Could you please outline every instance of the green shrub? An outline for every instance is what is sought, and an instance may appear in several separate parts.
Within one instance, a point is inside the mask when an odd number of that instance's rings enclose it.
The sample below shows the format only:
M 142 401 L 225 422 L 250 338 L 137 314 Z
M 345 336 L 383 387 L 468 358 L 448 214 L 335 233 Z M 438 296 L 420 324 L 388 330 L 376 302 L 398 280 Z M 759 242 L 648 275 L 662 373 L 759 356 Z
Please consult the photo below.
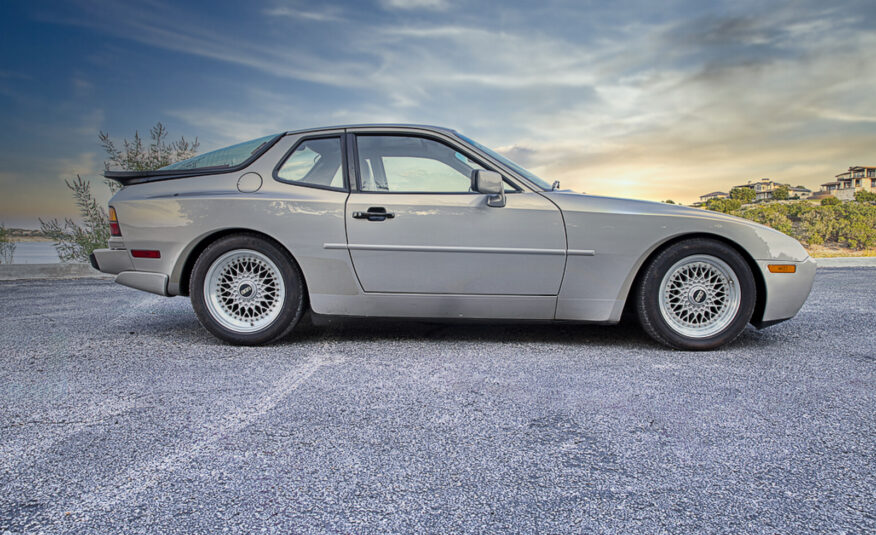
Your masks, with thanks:
M 754 189 L 748 187 L 744 187 L 740 188 L 732 188 L 730 192 L 730 198 L 738 201 L 743 204 L 751 203 L 755 200 L 756 196 Z
M 838 205 L 842 203 L 841 202 L 840 200 L 834 197 L 827 197 L 821 200 L 821 205 L 824 206 Z
M 741 201 L 734 199 L 712 199 L 707 202 L 706 209 L 726 213 L 730 213 L 741 208 Z
M 854 198 L 856 202 L 863 203 L 872 203 L 876 202 L 876 193 L 861 190 L 856 192 Z
M 876 205 L 852 203 L 848 203 L 842 206 L 842 216 L 838 222 L 838 230 L 837 241 L 853 249 L 863 249 L 876 246 Z
M 808 212 L 801 214 L 800 218 L 801 222 L 801 232 L 799 236 L 794 236 L 806 243 L 819 245 L 829 241 L 837 241 L 837 211 L 839 207 L 827 205 L 829 206 L 822 206 Z
M 9 230 L 4 225 L 0 224 L 0 264 L 8 264 L 12 263 L 16 246 L 16 243 L 11 238 Z
M 854 249 L 863 249 L 876 247 L 876 204 L 866 203 L 844 203 L 837 202 L 819 206 L 804 202 L 798 202 L 785 204 L 775 203 L 760 204 L 756 206 L 732 211 L 733 214 L 765 225 L 785 233 L 806 244 L 815 245 L 834 243 Z
M 792 222 L 788 215 L 788 205 L 769 203 L 742 211 L 739 215 L 745 218 L 771 227 L 782 232 L 790 235 L 792 231 Z

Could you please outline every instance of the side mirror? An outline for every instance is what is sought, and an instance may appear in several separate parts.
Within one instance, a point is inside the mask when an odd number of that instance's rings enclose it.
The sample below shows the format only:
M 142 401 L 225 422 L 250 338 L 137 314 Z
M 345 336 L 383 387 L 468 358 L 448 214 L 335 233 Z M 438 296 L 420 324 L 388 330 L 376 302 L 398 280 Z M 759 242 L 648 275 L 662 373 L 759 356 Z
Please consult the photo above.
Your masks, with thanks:
M 504 207 L 506 203 L 504 188 L 504 183 L 501 174 L 491 171 L 480 169 L 474 169 L 471 175 L 472 189 L 480 193 L 489 195 L 487 201 L 487 205 L 493 207 Z

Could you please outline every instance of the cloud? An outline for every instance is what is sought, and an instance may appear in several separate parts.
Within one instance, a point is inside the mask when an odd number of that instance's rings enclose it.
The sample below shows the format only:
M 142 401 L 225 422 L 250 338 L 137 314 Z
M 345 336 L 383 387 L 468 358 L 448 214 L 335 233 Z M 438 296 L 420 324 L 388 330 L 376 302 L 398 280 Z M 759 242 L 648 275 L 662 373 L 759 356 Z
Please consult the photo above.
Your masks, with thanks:
M 180 10 L 176 7 L 159 2 L 150 2 L 148 6 L 136 6 L 116 4 L 97 4 L 84 0 L 79 6 L 86 16 L 65 17 L 50 13 L 41 14 L 44 19 L 53 23 L 84 27 L 151 46 L 251 68 L 280 77 L 334 86 L 347 87 L 356 86 L 362 69 L 356 62 L 339 62 L 332 65 L 333 69 L 325 69 L 325 63 L 316 56 L 290 46 L 282 46 L 276 43 L 263 43 L 234 35 L 233 28 L 228 31 L 220 31 L 206 26 L 195 20 L 201 18 Z
M 420 9 L 442 11 L 449 8 L 449 3 L 445 0 L 380 0 L 381 5 L 386 9 L 391 10 L 395 9 L 406 10 L 415 10 Z
M 307 21 L 322 22 L 340 22 L 346 20 L 340 16 L 338 10 L 327 9 L 323 11 L 302 10 L 286 6 L 278 6 L 273 8 L 265 10 L 264 13 L 271 17 L 285 17 Z
M 92 94 L 94 87 L 93 83 L 88 80 L 84 77 L 79 75 L 75 75 L 71 80 L 71 84 L 73 88 L 73 92 L 75 96 L 80 97 L 84 97 Z
M 281 3 L 260 13 L 265 31 L 254 32 L 214 19 L 211 24 L 193 24 L 202 16 L 177 5 L 155 1 L 147 6 L 81 3 L 83 15 L 65 18 L 54 15 L 56 22 L 86 26 L 113 36 L 222 63 L 237 79 L 240 67 L 262 74 L 259 91 L 242 86 L 232 112 L 200 105 L 172 107 L 168 114 L 196 127 L 218 145 L 277 131 L 336 122 L 429 122 L 455 127 L 490 145 L 505 147 L 512 158 L 576 189 L 610 192 L 627 183 L 625 193 L 666 197 L 657 190 L 662 187 L 677 200 L 690 201 L 704 191 L 722 189 L 747 178 L 781 172 L 783 181 L 817 183 L 816 170 L 845 167 L 870 152 L 861 140 L 873 141 L 876 102 L 870 94 L 876 82 L 876 39 L 873 4 L 850 2 L 834 8 L 806 2 L 776 2 L 767 6 L 728 4 L 708 10 L 634 3 L 614 10 L 547 5 L 536 20 L 529 9 L 507 4 L 486 14 L 475 9 L 446 13 L 447 1 L 382 2 L 390 15 L 357 6 L 306 8 Z M 317 22 L 338 25 L 329 36 Z

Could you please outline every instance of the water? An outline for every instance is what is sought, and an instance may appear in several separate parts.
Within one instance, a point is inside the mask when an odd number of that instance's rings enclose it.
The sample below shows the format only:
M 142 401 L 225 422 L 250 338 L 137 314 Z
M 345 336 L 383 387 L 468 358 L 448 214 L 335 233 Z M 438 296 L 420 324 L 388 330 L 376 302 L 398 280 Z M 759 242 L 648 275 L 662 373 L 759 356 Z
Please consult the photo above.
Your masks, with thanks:
M 60 260 L 54 247 L 52 242 L 25 241 L 17 242 L 12 262 L 14 264 L 30 264 L 53 263 L 60 263 Z

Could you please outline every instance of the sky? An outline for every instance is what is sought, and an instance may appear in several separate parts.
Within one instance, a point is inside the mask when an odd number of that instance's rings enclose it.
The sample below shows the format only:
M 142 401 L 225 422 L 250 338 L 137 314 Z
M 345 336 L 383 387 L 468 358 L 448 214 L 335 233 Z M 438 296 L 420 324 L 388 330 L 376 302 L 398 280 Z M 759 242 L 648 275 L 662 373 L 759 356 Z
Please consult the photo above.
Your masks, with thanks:
M 844 2 L 561 1 L 366 0 L 353 2 L 302 2 L 290 0 L 132 1 L 69 0 L 65 2 L 2 0 L 0 11 L 0 224 L 36 229 L 39 218 L 75 216 L 77 212 L 63 181 L 79 174 L 91 180 L 102 201 L 107 199 L 101 176 L 104 158 L 97 134 L 106 130 L 116 141 L 164 122 L 172 138 L 199 139 L 201 152 L 277 132 L 324 125 L 375 122 L 427 123 L 453 128 L 504 153 L 549 181 L 560 180 L 563 188 L 595 194 L 692 203 L 702 194 L 765 177 L 813 189 L 853 165 L 876 165 L 876 1 Z

